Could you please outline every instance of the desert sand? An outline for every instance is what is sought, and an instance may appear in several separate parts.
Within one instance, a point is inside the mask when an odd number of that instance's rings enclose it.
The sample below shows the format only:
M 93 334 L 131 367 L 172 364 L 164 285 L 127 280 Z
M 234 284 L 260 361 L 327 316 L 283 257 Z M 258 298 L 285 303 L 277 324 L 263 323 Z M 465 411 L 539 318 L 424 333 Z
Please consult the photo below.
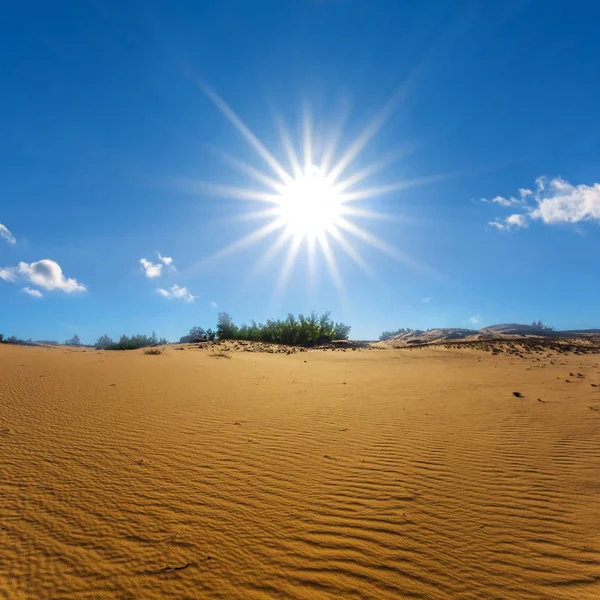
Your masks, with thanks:
M 0 345 L 0 597 L 14 599 L 150 599 L 181 598 L 266 599 L 425 598 L 429 599 L 600 598 L 600 355 L 546 350 L 519 355 L 462 348 L 393 349 L 272 353 L 170 346 L 154 357 L 141 351 L 118 352 Z

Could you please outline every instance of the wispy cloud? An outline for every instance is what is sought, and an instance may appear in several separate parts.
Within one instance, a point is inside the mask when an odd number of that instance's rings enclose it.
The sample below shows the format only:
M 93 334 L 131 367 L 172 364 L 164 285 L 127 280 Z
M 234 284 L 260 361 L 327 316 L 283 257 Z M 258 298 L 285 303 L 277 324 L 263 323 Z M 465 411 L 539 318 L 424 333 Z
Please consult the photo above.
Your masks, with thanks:
M 172 257 L 164 256 L 159 252 L 156 252 L 159 263 L 154 263 L 145 258 L 140 259 L 140 263 L 144 270 L 146 277 L 151 278 L 156 278 L 161 276 L 163 271 L 163 266 L 173 271 L 176 271 Z
M 0 269 L 0 279 L 8 282 L 12 282 L 16 279 L 17 269 L 16 267 L 4 267 Z
M 488 202 L 494 203 L 504 207 L 526 204 L 526 200 L 528 196 L 532 195 L 532 191 L 528 189 L 522 188 L 519 191 L 519 197 L 512 196 L 507 198 L 500 196 L 496 196 L 490 200 L 485 198 L 481 198 L 481 202 L 487 203 Z
M 600 223 L 600 183 L 589 185 L 581 184 L 576 186 L 559 177 L 548 180 L 545 176 L 535 180 L 535 190 L 519 189 L 520 199 L 496 197 L 491 201 L 505 207 L 519 205 L 522 209 L 504 218 L 497 218 L 487 224 L 501 231 L 507 231 L 525 228 L 532 221 L 540 221 L 545 224 L 550 225 L 569 223 L 578 223 L 588 221 Z
M 522 214 L 515 213 L 504 219 L 497 219 L 493 221 L 488 222 L 488 226 L 489 225 L 496 228 L 501 231 L 504 231 L 514 229 L 523 228 L 527 227 L 528 223 L 527 217 Z
M 477 325 L 481 323 L 481 318 L 479 314 L 472 316 L 467 319 L 468 323 L 472 325 Z
M 10 231 L 5 225 L 0 223 L 0 237 L 1 237 L 8 243 L 12 245 L 16 244 L 16 239 Z
M 174 268 L 173 261 L 174 260 L 170 257 L 164 256 L 159 252 L 157 252 L 158 259 L 162 262 L 165 266 Z
M 78 292 L 82 292 L 86 291 L 86 286 L 80 283 L 75 278 L 66 278 L 59 264 L 49 259 L 44 259 L 33 263 L 20 262 L 17 267 L 10 267 L 0 268 L 0 278 L 6 281 L 13 282 L 19 280 L 24 280 L 38 287 L 51 291 L 62 291 L 66 293 Z
M 42 292 L 39 291 L 39 290 L 28 287 L 25 287 L 21 290 L 25 293 L 31 296 L 38 298 L 42 298 L 43 296 Z
M 214 301 L 211 301 L 210 304 L 211 308 L 216 309 L 218 308 L 218 304 Z
M 422 302 L 425 303 L 430 303 L 432 299 L 429 297 L 424 297 L 423 299 L 422 297 Z
M 197 296 L 192 295 L 186 287 L 181 287 L 176 284 L 168 289 L 161 288 L 157 288 L 156 292 L 162 296 L 169 299 L 179 299 L 188 302 L 194 302 Z

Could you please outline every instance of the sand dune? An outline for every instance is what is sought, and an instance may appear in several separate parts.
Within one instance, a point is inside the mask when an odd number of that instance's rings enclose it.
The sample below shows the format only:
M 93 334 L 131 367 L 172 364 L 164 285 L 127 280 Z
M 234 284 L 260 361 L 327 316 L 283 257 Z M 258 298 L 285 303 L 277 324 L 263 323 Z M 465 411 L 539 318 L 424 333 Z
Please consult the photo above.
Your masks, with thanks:
M 543 351 L 522 356 L 465 349 L 314 351 L 290 355 L 171 347 L 157 357 L 139 351 L 111 352 L 1 346 L 0 354 L 0 597 L 14 599 L 305 598 L 470 598 L 600 598 L 600 355 Z

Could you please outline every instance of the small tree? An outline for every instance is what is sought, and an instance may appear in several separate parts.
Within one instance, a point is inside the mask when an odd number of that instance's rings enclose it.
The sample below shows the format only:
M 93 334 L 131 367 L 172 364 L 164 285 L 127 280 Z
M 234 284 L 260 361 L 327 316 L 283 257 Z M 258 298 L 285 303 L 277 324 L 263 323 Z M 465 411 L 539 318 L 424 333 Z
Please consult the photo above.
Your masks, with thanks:
M 334 339 L 339 340 L 348 340 L 351 327 L 340 322 L 335 324 L 334 335 Z
M 2 343 L 3 342 L 4 338 L 3 334 L 0 334 L 0 343 Z
M 79 337 L 76 333 L 71 339 L 65 341 L 65 345 L 72 346 L 80 346 L 81 342 Z
M 115 345 L 113 341 L 108 335 L 104 335 L 99 338 L 96 342 L 95 347 L 98 349 L 109 349 Z
M 237 332 L 237 328 L 233 322 L 231 317 L 228 313 L 224 312 L 220 312 L 218 315 L 217 330 L 216 334 L 219 339 L 235 339 Z

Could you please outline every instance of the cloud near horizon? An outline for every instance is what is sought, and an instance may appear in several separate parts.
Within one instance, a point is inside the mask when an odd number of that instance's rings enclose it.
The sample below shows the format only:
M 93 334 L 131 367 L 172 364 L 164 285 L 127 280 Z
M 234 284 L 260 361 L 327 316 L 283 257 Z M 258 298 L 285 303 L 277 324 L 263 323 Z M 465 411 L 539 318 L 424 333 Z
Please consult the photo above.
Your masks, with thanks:
M 179 299 L 190 303 L 196 300 L 197 296 L 192 295 L 186 287 L 181 287 L 175 284 L 170 288 L 168 289 L 158 288 L 157 287 L 156 292 L 162 296 L 169 299 Z
M 4 224 L 0 223 L 0 237 L 1 237 L 8 243 L 12 245 L 16 244 L 16 240 L 12 233 L 10 231 Z
M 19 279 L 23 279 L 31 284 L 49 291 L 59 290 L 66 293 L 79 292 L 84 292 L 87 290 L 86 286 L 80 283 L 75 278 L 66 278 L 59 264 L 49 259 L 44 259 L 32 263 L 20 262 L 17 267 L 10 267 L 0 268 L 0 278 L 8 282 L 14 282 Z M 31 293 L 30 288 L 24 288 L 25 292 L 31 295 L 37 295 Z
M 539 177 L 536 181 L 535 191 L 520 189 L 520 199 L 513 198 L 507 199 L 498 196 L 490 201 L 505 207 L 518 205 L 522 207 L 521 211 L 512 214 L 504 218 L 497 218 L 487 224 L 501 231 L 508 231 L 526 228 L 531 221 L 538 220 L 548 225 L 594 221 L 600 224 L 600 183 L 595 183 L 589 186 L 584 184 L 575 186 L 560 177 L 553 178 L 549 180 L 545 177 Z M 486 198 L 481 201 L 487 202 Z
M 481 318 L 479 314 L 467 318 L 469 319 L 466 320 L 472 325 L 477 325 L 481 323 Z

